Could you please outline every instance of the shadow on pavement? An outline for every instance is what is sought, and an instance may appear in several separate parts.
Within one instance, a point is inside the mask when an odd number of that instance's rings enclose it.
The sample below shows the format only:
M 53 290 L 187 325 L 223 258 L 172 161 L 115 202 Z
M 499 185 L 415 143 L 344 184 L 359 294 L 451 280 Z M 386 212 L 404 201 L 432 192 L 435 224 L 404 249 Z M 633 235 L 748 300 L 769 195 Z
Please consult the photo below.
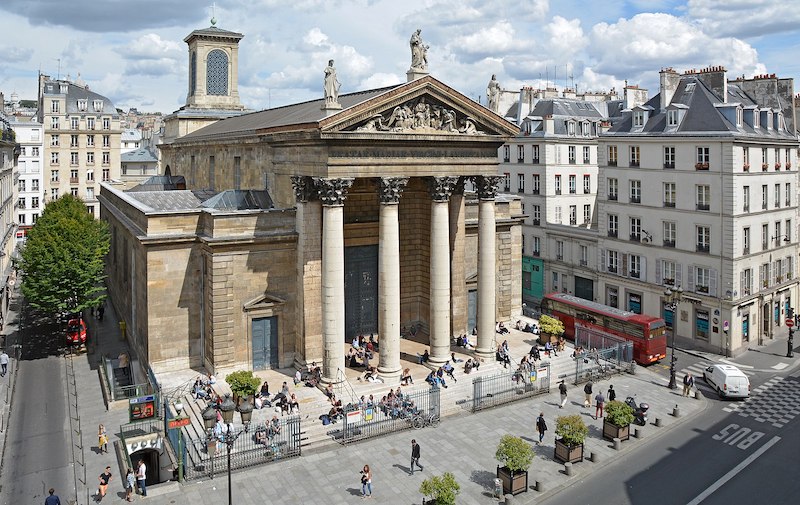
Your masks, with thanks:
M 53 356 L 61 356 L 68 350 L 65 341 L 65 325 L 49 316 L 42 315 L 27 309 L 22 316 L 25 320 L 25 324 L 21 332 L 21 360 L 28 360 L 42 359 Z

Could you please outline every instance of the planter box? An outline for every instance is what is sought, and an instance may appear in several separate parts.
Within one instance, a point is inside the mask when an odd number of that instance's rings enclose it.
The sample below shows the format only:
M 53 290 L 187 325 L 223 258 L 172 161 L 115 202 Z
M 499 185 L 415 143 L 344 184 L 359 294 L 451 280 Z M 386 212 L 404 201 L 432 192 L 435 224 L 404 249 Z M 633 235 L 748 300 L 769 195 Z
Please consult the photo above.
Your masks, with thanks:
M 538 341 L 540 345 L 543 345 L 549 341 L 550 343 L 557 344 L 559 340 L 559 336 L 557 335 L 552 334 L 540 333 L 539 338 L 538 336 Z
M 604 419 L 603 428 L 603 438 L 609 440 L 613 440 L 614 438 L 618 438 L 622 441 L 630 439 L 630 426 L 619 427 Z
M 496 476 L 502 481 L 503 493 L 515 495 L 528 491 L 528 471 L 522 471 L 512 472 L 506 467 L 501 467 L 497 466 Z
M 568 446 L 559 439 L 557 439 L 555 443 L 554 457 L 555 459 L 564 463 L 568 462 L 572 463 L 577 462 L 582 462 L 584 458 L 584 445 L 580 444 L 575 446 Z

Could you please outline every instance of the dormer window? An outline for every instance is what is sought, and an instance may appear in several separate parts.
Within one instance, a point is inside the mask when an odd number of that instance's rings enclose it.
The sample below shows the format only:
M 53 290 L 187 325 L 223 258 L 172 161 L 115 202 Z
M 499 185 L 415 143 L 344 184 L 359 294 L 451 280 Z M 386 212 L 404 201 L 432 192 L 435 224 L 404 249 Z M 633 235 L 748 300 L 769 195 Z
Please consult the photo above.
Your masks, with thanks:
M 667 111 L 667 126 L 673 127 L 677 127 L 679 119 L 678 110 L 673 109 Z
M 583 134 L 583 136 L 590 136 L 591 131 L 590 122 L 585 120 L 582 124 Z
M 48 93 L 52 93 L 53 91 L 53 86 L 52 84 L 48 84 L 47 87 L 47 91 Z
M 636 127 L 644 127 L 645 115 L 644 111 L 634 111 L 633 116 L 633 126 Z
M 102 112 L 103 108 L 103 101 L 101 100 L 94 100 L 93 103 L 93 108 L 95 112 Z
M 783 116 L 781 112 L 779 112 L 775 114 L 775 128 L 782 131 L 784 129 L 783 126 Z
M 79 99 L 77 102 L 77 106 L 79 111 L 86 111 L 88 106 L 88 100 L 84 99 Z
M 743 109 L 738 107 L 737 106 L 736 113 L 736 125 L 737 127 L 741 127 L 743 122 Z
M 768 130 L 771 130 L 773 125 L 773 112 L 771 111 L 767 111 L 767 116 L 766 121 Z
M 65 94 L 68 92 L 68 88 L 67 84 L 60 84 L 60 92 L 61 94 Z
M 570 120 L 570 121 L 567 122 L 568 135 L 575 135 L 575 127 L 576 129 L 575 121 Z

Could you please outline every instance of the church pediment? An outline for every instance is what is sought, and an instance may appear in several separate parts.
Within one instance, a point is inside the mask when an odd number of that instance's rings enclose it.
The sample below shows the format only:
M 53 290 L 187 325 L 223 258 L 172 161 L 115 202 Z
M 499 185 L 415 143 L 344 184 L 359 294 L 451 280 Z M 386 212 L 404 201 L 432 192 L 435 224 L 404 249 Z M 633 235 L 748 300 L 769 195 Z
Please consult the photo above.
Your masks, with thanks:
M 337 132 L 430 135 L 510 136 L 518 134 L 518 127 L 495 114 L 481 105 L 450 88 L 433 78 L 428 76 L 390 90 L 383 94 L 327 118 L 320 123 L 322 132 L 329 133 Z
M 284 299 L 265 293 L 245 303 L 243 307 L 244 312 L 263 309 L 273 309 L 286 303 Z

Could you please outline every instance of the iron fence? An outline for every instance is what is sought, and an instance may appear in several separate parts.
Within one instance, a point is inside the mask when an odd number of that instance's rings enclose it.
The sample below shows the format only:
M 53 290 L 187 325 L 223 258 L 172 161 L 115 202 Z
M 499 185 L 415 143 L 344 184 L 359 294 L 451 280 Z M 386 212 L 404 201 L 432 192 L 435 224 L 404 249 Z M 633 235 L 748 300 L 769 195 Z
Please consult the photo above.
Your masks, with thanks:
M 509 373 L 505 370 L 489 375 L 477 377 L 473 380 L 473 412 L 549 392 L 550 384 L 550 365 L 547 361 L 534 366 L 516 369 Z
M 413 427 L 437 426 L 440 418 L 440 390 L 437 386 L 426 390 L 416 391 L 402 394 L 401 398 L 396 397 L 391 401 L 385 398 L 378 402 L 370 403 L 366 400 L 363 405 L 350 404 L 344 410 L 341 428 L 333 430 L 329 433 L 340 443 L 346 444 Z
M 156 433 L 160 435 L 163 434 L 164 421 L 160 417 L 155 417 L 150 419 L 124 424 L 120 426 L 120 438 L 123 446 L 127 448 L 129 439 L 140 436 Z M 128 467 L 134 468 L 127 449 L 126 448 L 125 453 Z
M 582 354 L 575 356 L 575 384 L 591 380 L 596 381 L 617 374 L 633 371 L 634 364 L 633 359 L 633 343 L 614 335 L 606 333 L 596 329 L 576 325 L 575 338 L 575 346 L 582 346 L 585 350 Z
M 278 460 L 300 456 L 301 428 L 300 417 L 295 415 L 277 419 L 275 426 L 271 422 L 252 425 L 246 430 L 242 428 L 232 430 L 230 453 L 231 471 L 264 464 Z M 228 444 L 226 444 L 227 430 L 214 434 L 213 430 L 206 438 L 187 439 L 184 463 L 184 479 L 191 480 L 206 477 L 213 477 L 218 473 L 227 471 L 227 458 Z
M 153 394 L 155 390 L 152 382 L 134 384 L 130 384 L 132 377 L 130 364 L 124 367 L 118 367 L 119 359 L 110 359 L 101 355 L 101 364 L 100 368 L 102 379 L 108 388 L 111 396 L 110 400 L 115 401 Z M 154 380 L 148 373 L 148 381 Z

